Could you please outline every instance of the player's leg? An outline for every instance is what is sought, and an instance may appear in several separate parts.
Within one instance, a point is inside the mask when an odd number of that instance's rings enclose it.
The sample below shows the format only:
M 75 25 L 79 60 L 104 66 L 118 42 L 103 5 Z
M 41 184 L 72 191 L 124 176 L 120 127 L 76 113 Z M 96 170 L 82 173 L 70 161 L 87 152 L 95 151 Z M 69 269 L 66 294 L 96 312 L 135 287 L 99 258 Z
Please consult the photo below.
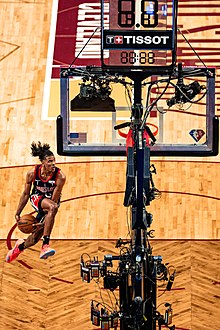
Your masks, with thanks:
M 34 245 L 40 240 L 43 235 L 44 229 L 44 224 L 42 223 L 38 223 L 33 230 L 31 234 L 31 235 L 28 236 L 26 240 L 22 239 L 17 240 L 14 247 L 8 253 L 6 257 L 6 262 L 10 263 L 11 262 L 17 258 L 20 254 L 20 253 L 24 251 L 24 249 L 28 248 Z
M 26 240 L 22 239 L 17 240 L 13 248 L 7 253 L 6 258 L 6 262 L 10 263 L 11 262 L 17 258 L 20 254 L 22 252 L 27 248 L 36 244 L 40 239 L 43 235 L 44 229 L 44 225 L 40 223 L 36 225 L 31 234 L 31 235 L 28 236 Z M 43 196 L 36 195 L 32 195 L 30 199 L 31 204 L 38 213 L 36 219 L 40 222 L 42 218 L 45 214 L 41 208 L 40 202 L 42 201 Z
M 45 198 L 41 201 L 41 205 L 40 205 L 42 209 L 46 214 L 44 221 L 43 241 L 42 249 L 41 252 L 40 257 L 41 259 L 45 259 L 55 254 L 55 250 L 51 248 L 50 248 L 49 244 L 50 240 L 50 235 L 52 231 L 56 214 L 57 214 L 58 208 L 58 204 L 49 199 Z
M 20 239 L 16 241 L 14 248 L 9 251 L 6 257 L 6 262 L 10 263 L 17 258 L 22 251 L 27 248 L 36 244 L 40 239 L 43 235 L 43 244 L 40 256 L 41 259 L 46 259 L 50 256 L 55 255 L 55 249 L 50 248 L 49 244 L 50 236 L 54 223 L 55 216 L 58 210 L 58 204 L 46 198 L 42 198 L 42 196 L 35 196 L 31 199 L 31 203 L 35 210 L 42 214 L 46 214 L 44 219 L 44 223 L 42 225 L 41 223 L 37 224 L 31 235 L 30 234 L 26 240 Z
M 42 223 L 38 223 L 33 230 L 31 234 L 31 235 L 28 236 L 24 243 L 24 249 L 28 248 L 36 244 L 40 240 L 43 235 L 44 229 L 44 224 Z M 22 249 L 22 246 L 19 246 L 20 249 Z
M 16 259 L 20 254 L 23 250 L 19 249 L 20 246 L 24 244 L 24 240 L 22 239 L 18 239 L 20 240 L 17 240 L 14 247 L 9 251 L 8 252 L 6 256 L 6 262 L 9 263 Z

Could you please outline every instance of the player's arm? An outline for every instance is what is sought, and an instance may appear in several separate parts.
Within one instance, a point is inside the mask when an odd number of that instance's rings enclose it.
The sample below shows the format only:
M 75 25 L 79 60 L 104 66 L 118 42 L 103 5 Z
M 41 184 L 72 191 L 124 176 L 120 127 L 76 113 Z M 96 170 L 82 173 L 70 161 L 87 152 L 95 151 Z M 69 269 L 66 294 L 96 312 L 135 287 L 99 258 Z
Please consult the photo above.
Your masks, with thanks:
M 32 183 L 34 176 L 34 169 L 33 169 L 29 171 L 26 176 L 26 180 L 24 189 L 20 198 L 16 213 L 15 218 L 17 222 L 20 219 L 20 215 L 22 211 L 26 205 L 28 201 L 30 194 Z
M 66 177 L 62 171 L 60 171 L 60 173 L 58 175 L 56 183 L 56 187 L 53 192 L 52 199 L 52 201 L 56 202 L 57 204 L 59 200 L 61 195 L 62 190 L 66 180 Z

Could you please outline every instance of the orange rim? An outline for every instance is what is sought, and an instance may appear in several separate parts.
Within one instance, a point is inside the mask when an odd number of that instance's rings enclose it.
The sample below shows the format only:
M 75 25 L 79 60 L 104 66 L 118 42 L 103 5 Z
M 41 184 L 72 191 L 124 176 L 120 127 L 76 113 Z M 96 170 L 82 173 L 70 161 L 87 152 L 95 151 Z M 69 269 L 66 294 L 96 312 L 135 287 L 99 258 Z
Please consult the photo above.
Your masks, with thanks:
M 155 131 L 151 133 L 155 136 L 158 134 L 158 126 L 154 124 L 150 123 L 145 124 L 148 126 L 151 126 L 155 128 Z M 127 138 L 128 133 L 125 133 L 120 130 L 118 130 L 118 133 L 121 137 L 126 138 Z

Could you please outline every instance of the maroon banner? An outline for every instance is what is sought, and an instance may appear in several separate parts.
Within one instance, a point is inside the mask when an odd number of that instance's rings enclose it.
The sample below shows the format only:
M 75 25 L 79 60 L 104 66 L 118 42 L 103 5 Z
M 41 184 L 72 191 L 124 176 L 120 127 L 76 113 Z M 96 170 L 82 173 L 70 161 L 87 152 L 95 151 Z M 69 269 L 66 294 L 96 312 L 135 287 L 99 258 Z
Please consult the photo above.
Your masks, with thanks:
M 59 0 L 57 19 L 54 53 L 53 63 L 52 78 L 59 78 L 59 70 L 58 66 L 62 65 L 65 66 L 69 66 L 72 64 L 76 66 L 83 66 L 92 65 L 99 66 L 101 65 L 100 58 L 100 40 L 101 14 L 101 5 L 99 0 L 71 0 L 67 1 Z M 89 38 L 91 39 L 85 47 L 85 45 Z

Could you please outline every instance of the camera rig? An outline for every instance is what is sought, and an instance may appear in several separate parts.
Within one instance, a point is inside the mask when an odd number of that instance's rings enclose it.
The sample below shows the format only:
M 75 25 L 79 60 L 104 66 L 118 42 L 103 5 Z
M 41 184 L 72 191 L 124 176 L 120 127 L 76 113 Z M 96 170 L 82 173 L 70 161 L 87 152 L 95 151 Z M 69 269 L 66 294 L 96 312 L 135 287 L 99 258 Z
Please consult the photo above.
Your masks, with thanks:
M 106 254 L 101 262 L 98 258 L 86 260 L 82 254 L 80 262 L 80 273 L 83 281 L 88 283 L 92 280 L 98 282 L 102 278 L 104 289 L 113 293 L 117 289 L 119 293 L 119 299 L 114 295 L 116 301 L 115 308 L 111 308 L 103 302 L 91 301 L 91 318 L 92 324 L 106 330 L 111 329 L 130 330 L 153 330 L 165 328 L 174 330 L 175 326 L 172 322 L 172 305 L 167 302 L 163 303 L 166 308 L 164 314 L 160 313 L 157 303 L 157 294 L 159 283 L 165 284 L 164 293 L 171 290 L 176 274 L 175 267 L 162 263 L 162 256 L 154 256 L 150 245 L 149 238 L 153 238 L 153 232 L 150 228 L 154 217 L 146 209 L 152 201 L 160 197 L 160 191 L 154 186 L 153 175 L 157 173 L 155 166 L 150 164 L 151 148 L 155 143 L 156 139 L 147 122 L 147 118 L 160 96 L 144 109 L 141 102 L 142 79 L 143 81 L 149 74 L 141 71 L 137 77 L 133 72 L 126 74 L 134 83 L 127 82 L 124 78 L 117 74 L 100 71 L 95 73 L 92 69 L 88 71 L 81 71 L 82 75 L 87 76 L 83 81 L 79 95 L 80 101 L 98 99 L 99 102 L 109 100 L 109 82 L 116 82 L 124 85 L 131 84 L 134 89 L 134 98 L 132 107 L 130 121 L 114 126 L 115 131 L 127 126 L 129 130 L 126 139 L 126 154 L 127 158 L 126 185 L 123 206 L 130 208 L 131 222 L 131 231 L 130 240 L 117 240 L 116 247 L 120 248 L 120 253 L 115 256 Z M 192 101 L 193 95 L 204 89 L 194 90 L 192 86 L 188 86 L 183 83 L 181 66 L 178 66 L 178 72 L 172 74 L 178 79 L 175 92 L 175 102 L 180 103 Z M 114 261 L 118 261 L 116 269 L 112 270 Z M 167 84 L 171 83 L 169 78 Z
M 176 274 L 175 267 L 163 262 L 160 255 L 154 256 L 149 241 L 154 235 L 150 227 L 154 217 L 145 209 L 153 200 L 160 197 L 160 191 L 155 187 L 152 176 L 156 171 L 155 166 L 150 164 L 150 156 L 195 157 L 217 156 L 219 146 L 219 121 L 215 114 L 215 70 L 207 68 L 202 60 L 202 67 L 182 67 L 182 63 L 177 64 L 177 18 L 178 0 L 148 1 L 101 0 L 101 27 L 97 27 L 69 66 L 61 68 L 60 77 L 61 112 L 57 119 L 57 154 L 65 156 L 127 156 L 126 186 L 124 198 L 124 206 L 130 208 L 131 222 L 130 240 L 118 239 L 116 246 L 121 252 L 115 256 L 108 254 L 101 261 L 96 257 L 92 259 L 86 253 L 82 254 L 80 262 L 80 274 L 83 281 L 89 283 L 92 279 L 98 283 L 102 278 L 104 289 L 113 293 L 116 301 L 115 308 L 109 307 L 106 303 L 93 300 L 91 304 L 91 318 L 92 324 L 104 330 L 121 328 L 120 330 L 159 330 L 163 327 L 174 330 L 175 326 L 172 322 L 172 305 L 167 302 L 163 303 L 166 309 L 164 314 L 160 313 L 157 298 L 158 285 L 162 282 L 165 286 L 163 293 L 171 290 Z M 70 130 L 70 111 L 104 111 L 116 112 L 114 101 L 111 97 L 111 83 L 118 83 L 124 85 L 127 97 L 132 105 L 130 121 L 114 127 L 115 131 L 127 126 L 129 131 L 126 137 L 126 144 L 106 142 L 102 143 L 72 142 Z M 170 85 L 175 88 L 175 95 L 166 101 L 169 109 L 175 105 L 181 111 L 185 103 L 198 103 L 205 97 L 205 111 L 200 115 L 205 117 L 206 139 L 204 143 L 170 143 L 157 141 L 147 120 L 154 107 L 159 111 L 158 102 L 164 98 Z M 95 34 L 99 29 L 101 33 L 101 66 L 73 67 L 76 60 Z M 70 88 L 69 79 L 75 76 L 82 77 L 79 95 L 70 100 Z M 142 105 L 142 87 L 146 87 L 146 106 Z M 191 130 L 192 134 L 205 133 L 200 127 Z M 162 86 L 162 91 L 152 97 L 153 90 Z M 119 300 L 114 293 L 115 289 L 119 291 Z M 203 81 L 201 86 L 198 81 L 190 82 L 195 79 Z M 90 260 L 85 260 L 86 254 Z M 115 260 L 117 264 L 116 269 L 114 264 Z
M 97 326 L 101 326 L 101 329 L 117 329 L 120 322 L 120 329 L 157 329 L 152 325 L 158 323 L 160 330 L 162 325 L 172 330 L 176 328 L 172 323 L 172 305 L 166 302 L 163 306 L 167 307 L 163 316 L 156 307 L 156 281 L 167 283 L 164 291 L 170 291 L 173 283 L 176 271 L 174 267 L 163 263 L 161 256 L 153 256 L 149 241 L 147 247 L 143 247 L 137 256 L 135 252 L 135 246 L 132 246 L 132 240 L 126 240 L 118 239 L 116 246 L 120 248 L 120 255 L 116 256 L 108 254 L 104 256 L 104 260 L 100 261 L 96 258 L 87 260 L 84 259 L 84 253 L 81 257 L 80 268 L 80 274 L 84 282 L 88 283 L 92 280 L 99 281 L 103 278 L 103 288 L 112 292 L 119 288 L 119 304 L 117 301 L 115 309 L 110 309 L 105 303 L 101 303 L 94 300 L 91 303 L 91 320 L 93 325 Z M 143 281 L 151 287 L 148 290 L 150 294 L 144 301 L 142 296 L 133 296 L 134 284 L 139 281 Z M 113 266 L 113 261 L 118 261 L 118 267 L 116 271 L 110 270 Z M 149 324 L 149 305 L 151 305 L 152 314 L 151 327 Z M 152 237 L 152 229 L 144 235 Z
M 92 280 L 98 282 L 102 279 L 105 290 L 112 292 L 116 301 L 115 308 L 109 307 L 106 303 L 93 300 L 91 304 L 91 318 L 92 324 L 106 330 L 110 329 L 131 330 L 160 330 L 164 327 L 171 330 L 175 329 L 172 319 L 172 305 L 167 302 L 163 303 L 165 310 L 164 315 L 159 311 L 157 290 L 161 281 L 165 287 L 162 294 L 171 290 L 176 274 L 175 267 L 163 262 L 162 257 L 153 255 L 149 239 L 154 237 L 154 231 L 150 229 L 154 217 L 146 209 L 152 201 L 160 197 L 160 192 L 154 185 L 153 176 L 156 172 L 155 166 L 150 164 L 150 156 L 213 156 L 218 154 L 219 134 L 219 123 L 215 113 L 214 91 L 215 83 L 215 73 L 213 69 L 208 69 L 203 62 L 204 67 L 188 68 L 182 68 L 182 63 L 177 64 L 176 48 L 177 44 L 177 14 L 178 0 L 171 0 L 170 13 L 167 17 L 167 3 L 156 1 L 127 2 L 131 4 L 130 10 L 123 4 L 127 1 L 101 0 L 101 68 L 97 67 L 76 68 L 72 67 L 61 69 L 61 114 L 57 120 L 57 140 L 58 154 L 69 156 L 127 156 L 126 185 L 124 199 L 124 206 L 130 209 L 131 222 L 130 240 L 118 239 L 116 246 L 121 251 L 115 256 L 108 254 L 101 261 L 96 257 L 85 261 L 85 253 L 81 256 L 80 265 L 80 273 L 83 281 L 88 283 Z M 112 145 L 105 142 L 103 146 L 89 145 L 82 146 L 71 145 L 69 138 L 69 118 L 65 115 L 68 111 L 71 103 L 71 111 L 85 108 L 97 111 L 101 110 L 115 112 L 114 101 L 110 97 L 111 92 L 110 83 L 120 83 L 124 86 L 131 105 L 131 112 L 130 121 L 114 126 L 115 131 L 128 126 L 128 133 L 126 137 L 126 145 Z M 205 143 L 197 145 L 193 144 L 164 144 L 156 143 L 155 135 L 151 130 L 147 120 L 153 108 L 157 107 L 158 101 L 164 97 L 171 84 L 175 89 L 175 95 L 166 101 L 169 108 L 176 104 L 180 110 L 185 103 L 199 103 L 206 95 L 206 128 L 207 138 Z M 79 94 L 69 103 L 69 77 L 76 75 L 84 77 Z M 154 87 L 160 85 L 164 86 L 162 92 L 152 99 L 150 95 Z M 206 85 L 200 85 L 198 80 L 186 85 L 185 77 L 191 81 L 195 77 L 206 81 Z M 142 88 L 147 86 L 146 107 L 142 105 Z M 161 54 L 164 50 L 169 52 L 168 60 L 169 64 L 165 63 Z M 152 46 L 138 45 L 142 40 L 150 40 Z M 151 55 L 158 56 L 159 60 L 155 66 Z M 133 99 L 129 93 L 128 89 L 133 89 Z M 115 289 L 119 291 L 119 299 L 116 298 Z M 138 57 L 141 65 L 134 65 Z M 159 25 L 166 28 L 162 31 L 158 30 Z M 109 25 L 104 23 L 107 16 L 109 20 Z M 170 40 L 170 43 L 164 46 L 165 40 Z M 166 18 L 173 18 L 169 23 Z M 143 29 L 139 29 L 141 23 Z M 117 267 L 113 264 L 117 261 Z M 161 44 L 152 45 L 156 42 Z
M 174 330 L 175 326 L 172 322 L 172 305 L 167 302 L 163 303 L 166 308 L 164 314 L 160 313 L 157 303 L 158 284 L 162 281 L 165 286 L 164 293 L 171 290 L 176 274 L 175 267 L 162 263 L 162 256 L 154 256 L 150 245 L 149 238 L 153 238 L 153 232 L 150 228 L 154 217 L 146 209 L 152 201 L 160 197 L 160 191 L 154 186 L 153 175 L 157 173 L 155 166 L 149 162 L 152 154 L 152 146 L 156 145 L 156 139 L 147 121 L 151 111 L 158 101 L 163 93 L 158 96 L 151 104 L 147 96 L 146 108 L 142 106 L 141 88 L 146 84 L 141 82 L 149 77 L 149 73 L 143 71 L 138 73 L 133 72 L 125 73 L 132 82 L 125 80 L 124 73 L 108 72 L 94 68 L 87 68 L 81 69 L 62 70 L 62 80 L 65 75 L 73 74 L 82 75 L 83 79 L 80 90 L 80 95 L 71 103 L 71 107 L 85 105 L 85 100 L 96 107 L 105 105 L 105 111 L 114 111 L 110 96 L 110 82 L 121 83 L 126 88 L 130 85 L 134 90 L 134 97 L 131 112 L 130 121 L 114 126 L 115 131 L 128 126 L 125 151 L 127 158 L 126 185 L 123 206 L 130 208 L 131 222 L 131 231 L 130 240 L 125 241 L 120 239 L 116 242 L 116 247 L 120 248 L 120 253 L 115 256 L 106 254 L 101 262 L 97 258 L 86 260 L 82 254 L 80 262 L 80 273 L 83 281 L 88 283 L 92 280 L 98 282 L 102 278 L 104 289 L 114 293 L 115 290 L 119 290 L 119 299 L 114 295 L 116 301 L 115 308 L 110 308 L 106 303 L 93 300 L 91 304 L 91 320 L 93 325 L 98 326 L 105 330 L 112 329 L 129 330 L 153 330 L 165 328 Z M 166 82 L 168 86 L 173 76 L 177 81 L 174 98 L 170 100 L 171 104 L 175 102 L 179 104 L 187 102 L 197 102 L 192 99 L 204 89 L 195 82 L 189 86 L 184 84 L 183 77 L 196 73 L 189 70 L 185 71 L 178 64 L 178 70 L 174 69 L 167 79 L 162 78 L 161 82 Z M 213 133 L 216 132 L 215 151 L 218 152 L 218 120 L 214 118 Z M 212 72 L 197 69 L 197 73 L 212 77 Z M 116 269 L 112 269 L 114 261 L 118 261 Z M 149 83 L 149 93 L 155 81 Z M 200 98 L 204 97 L 206 90 Z M 58 118 L 58 130 L 60 120 Z
M 165 285 L 164 292 L 170 291 L 175 277 L 176 272 L 175 267 L 168 264 L 164 264 L 160 255 L 154 257 L 149 239 L 154 237 L 154 230 L 150 229 L 153 218 L 152 214 L 146 211 L 146 207 L 153 200 L 160 197 L 160 191 L 155 187 L 152 176 L 156 171 L 155 166 L 149 164 L 150 158 L 149 147 L 145 145 L 141 150 L 142 154 L 137 158 L 138 151 L 135 146 L 128 148 L 127 178 L 124 205 L 131 207 L 131 216 L 132 232 L 131 239 L 125 240 L 119 238 L 116 243 L 115 247 L 120 249 L 120 253 L 115 256 L 107 253 L 102 261 L 95 257 L 92 259 L 86 253 L 82 254 L 80 262 L 80 274 L 83 281 L 89 284 L 92 279 L 98 282 L 102 279 L 104 289 L 113 293 L 115 290 L 119 290 L 119 299 L 114 295 L 116 301 L 115 308 L 111 309 L 103 303 L 98 302 L 93 300 L 91 304 L 91 320 L 93 325 L 102 327 L 100 329 L 117 329 L 119 325 L 121 330 L 131 329 L 136 330 L 140 329 L 156 330 L 156 326 L 163 327 L 174 330 L 175 326 L 172 322 L 172 308 L 171 304 L 166 302 L 163 306 L 167 307 L 163 316 L 157 308 L 157 291 L 158 283 Z M 141 170 L 137 166 L 140 161 L 144 161 L 142 169 L 142 180 L 137 177 L 137 173 Z M 141 198 L 141 203 L 138 203 L 137 195 L 140 182 L 142 191 Z M 114 260 L 119 264 L 114 270 Z M 89 259 L 85 261 L 85 254 Z M 135 142 L 139 141 L 133 136 Z M 135 127 L 133 133 L 137 132 Z M 145 144 L 142 140 L 141 144 Z

